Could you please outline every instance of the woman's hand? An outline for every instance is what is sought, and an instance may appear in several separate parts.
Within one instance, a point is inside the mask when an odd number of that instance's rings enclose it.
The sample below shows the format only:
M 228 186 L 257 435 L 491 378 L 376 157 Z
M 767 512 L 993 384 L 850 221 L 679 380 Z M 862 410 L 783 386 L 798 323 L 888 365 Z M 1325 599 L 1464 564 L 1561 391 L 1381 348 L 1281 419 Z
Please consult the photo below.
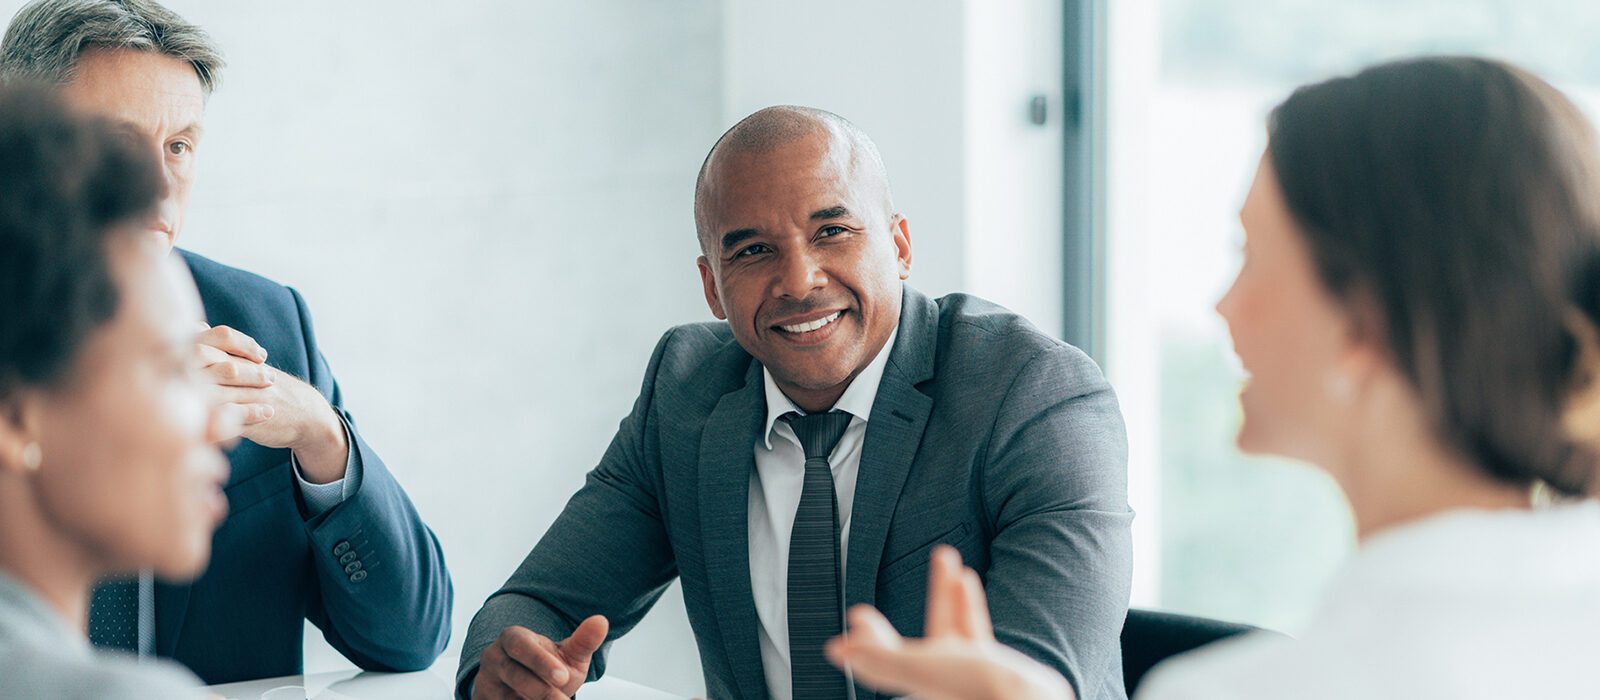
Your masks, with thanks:
M 1076 700 L 1070 684 L 1054 670 L 996 641 L 982 585 L 977 573 L 963 566 L 958 552 L 944 545 L 934 552 L 930 569 L 925 639 L 903 639 L 883 615 L 868 605 L 857 606 L 848 613 L 849 632 L 831 641 L 826 650 L 829 659 L 863 683 L 884 692 L 899 695 L 913 695 L 926 700 L 1000 700 L 1005 699 Z

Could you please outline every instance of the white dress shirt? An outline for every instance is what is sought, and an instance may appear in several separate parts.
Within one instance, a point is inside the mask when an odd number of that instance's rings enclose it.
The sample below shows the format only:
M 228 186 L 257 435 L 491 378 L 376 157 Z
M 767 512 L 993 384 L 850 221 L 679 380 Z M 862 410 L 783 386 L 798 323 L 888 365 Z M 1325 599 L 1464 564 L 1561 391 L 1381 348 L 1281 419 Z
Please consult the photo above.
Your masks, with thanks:
M 1453 699 L 1556 698 L 1600 698 L 1600 675 L 1594 668 L 1600 657 L 1600 502 L 1586 501 L 1531 510 L 1459 510 L 1371 537 L 1334 580 L 1314 619 L 1294 639 L 1255 633 L 1212 645 L 1159 666 L 1141 687 L 1138 700 L 1294 698 L 1446 698 Z
M 803 488 L 805 454 L 791 425 L 778 419 L 790 412 L 804 413 L 777 387 L 769 370 L 763 369 L 767 410 L 764 430 L 754 446 L 756 470 L 751 475 L 748 496 L 748 535 L 752 593 L 760 625 L 759 639 L 765 675 L 771 700 L 793 700 L 788 634 L 787 569 L 790 539 Z M 866 428 L 883 374 L 898 333 L 897 327 L 871 362 L 854 379 L 832 409 L 854 416 L 829 459 L 834 479 L 841 534 L 841 576 L 847 555 L 852 508 Z

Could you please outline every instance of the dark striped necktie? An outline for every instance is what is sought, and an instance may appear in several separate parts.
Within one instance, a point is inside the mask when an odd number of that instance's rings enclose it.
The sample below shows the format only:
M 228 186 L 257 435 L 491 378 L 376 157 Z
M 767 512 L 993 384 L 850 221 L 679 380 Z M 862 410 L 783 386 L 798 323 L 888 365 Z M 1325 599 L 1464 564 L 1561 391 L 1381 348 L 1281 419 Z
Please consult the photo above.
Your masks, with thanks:
M 141 578 L 137 575 L 106 578 L 93 590 L 89 611 L 89 639 L 95 647 L 115 649 L 142 656 L 151 654 L 153 630 L 153 601 L 147 599 L 151 597 L 141 586 Z
M 847 698 L 847 681 L 842 672 L 827 662 L 822 650 L 827 641 L 843 632 L 843 600 L 839 512 L 828 458 L 852 420 L 849 413 L 835 412 L 801 416 L 791 413 L 784 417 L 794 430 L 805 453 L 805 473 L 801 497 L 791 535 L 788 560 L 787 599 L 793 699 L 798 700 Z

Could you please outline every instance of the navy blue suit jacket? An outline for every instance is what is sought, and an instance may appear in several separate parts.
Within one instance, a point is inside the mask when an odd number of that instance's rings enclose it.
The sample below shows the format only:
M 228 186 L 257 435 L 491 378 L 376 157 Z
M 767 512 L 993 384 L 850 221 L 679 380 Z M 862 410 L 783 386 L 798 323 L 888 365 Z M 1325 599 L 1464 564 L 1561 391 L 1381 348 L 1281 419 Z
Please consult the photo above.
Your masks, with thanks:
M 272 449 L 242 439 L 228 454 L 233 469 L 225 490 L 230 512 L 215 534 L 208 571 L 191 584 L 156 586 L 156 652 L 184 664 L 209 684 L 302 673 L 303 619 L 313 621 L 331 645 L 363 669 L 390 671 L 417 670 L 429 666 L 443 650 L 449 637 L 453 590 L 439 543 L 377 454 L 365 443 L 343 403 L 339 388 L 317 345 L 306 303 L 293 289 L 180 249 L 193 274 L 210 324 L 230 326 L 252 337 L 269 352 L 267 363 L 316 387 L 346 421 L 361 465 L 359 488 L 342 503 L 317 517 L 306 519 L 288 449 Z

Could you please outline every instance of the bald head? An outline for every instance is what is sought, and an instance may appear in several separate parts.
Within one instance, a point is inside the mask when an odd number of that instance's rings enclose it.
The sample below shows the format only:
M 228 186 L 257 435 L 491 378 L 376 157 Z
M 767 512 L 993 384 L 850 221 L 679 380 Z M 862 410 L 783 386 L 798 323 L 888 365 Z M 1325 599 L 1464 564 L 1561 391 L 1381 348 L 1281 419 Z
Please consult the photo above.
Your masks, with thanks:
M 804 142 L 819 144 L 828 157 L 841 160 L 843 175 L 853 180 L 852 187 L 867 188 L 874 192 L 870 200 L 882 202 L 882 214 L 887 217 L 893 210 L 887 174 L 877 147 L 869 137 L 852 123 L 836 114 L 815 108 L 783 105 L 765 108 L 746 117 L 724 133 L 707 155 L 697 177 L 694 208 L 696 224 L 703 251 L 711 234 L 708 230 L 707 207 L 715 195 L 724 166 L 728 161 L 767 154 Z

